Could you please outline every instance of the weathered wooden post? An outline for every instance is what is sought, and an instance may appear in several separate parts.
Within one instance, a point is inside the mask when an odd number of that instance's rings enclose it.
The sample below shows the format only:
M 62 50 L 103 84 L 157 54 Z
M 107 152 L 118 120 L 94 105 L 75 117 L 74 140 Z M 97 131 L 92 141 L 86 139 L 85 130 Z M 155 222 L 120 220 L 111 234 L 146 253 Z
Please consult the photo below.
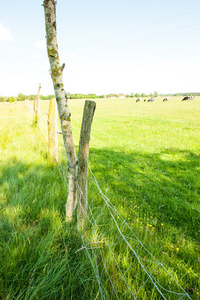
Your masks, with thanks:
M 54 163 L 58 161 L 58 148 L 57 129 L 57 108 L 56 99 L 51 99 L 49 105 L 48 124 L 48 145 L 49 159 L 51 163 Z
M 38 124 L 38 118 L 40 111 L 40 107 L 39 96 L 41 88 L 41 82 L 39 85 L 38 93 L 35 98 L 34 103 L 34 110 L 35 124 Z
M 79 145 L 78 164 L 78 174 L 77 178 L 78 180 L 78 187 L 77 200 L 78 204 L 77 213 L 78 223 L 78 227 L 82 226 L 87 216 L 88 205 L 87 188 L 88 162 L 89 150 L 89 146 L 91 127 L 95 110 L 97 104 L 93 101 L 86 100 L 83 114 L 82 125 L 81 129 Z

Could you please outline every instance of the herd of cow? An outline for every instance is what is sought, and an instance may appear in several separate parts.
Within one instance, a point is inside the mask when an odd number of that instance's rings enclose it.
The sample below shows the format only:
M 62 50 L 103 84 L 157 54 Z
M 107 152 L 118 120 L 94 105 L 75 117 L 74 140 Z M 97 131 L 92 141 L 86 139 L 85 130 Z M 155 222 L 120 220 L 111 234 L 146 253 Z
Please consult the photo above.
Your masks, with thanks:
M 187 101 L 194 100 L 195 97 L 193 96 L 186 96 L 181 100 L 183 101 Z M 156 100 L 156 98 L 154 97 L 149 98 L 148 100 L 144 99 L 144 102 L 155 102 Z M 170 97 L 165 97 L 163 100 L 163 102 L 168 101 L 170 101 Z M 143 99 L 139 97 L 140 98 L 137 98 L 136 102 L 139 102 L 143 100 Z

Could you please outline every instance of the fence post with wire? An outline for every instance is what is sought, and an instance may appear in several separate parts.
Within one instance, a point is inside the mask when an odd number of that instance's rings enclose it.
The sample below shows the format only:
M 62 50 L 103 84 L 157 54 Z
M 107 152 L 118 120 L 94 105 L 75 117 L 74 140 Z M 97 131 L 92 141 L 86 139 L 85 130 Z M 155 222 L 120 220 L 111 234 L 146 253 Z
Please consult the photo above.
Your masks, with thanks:
M 83 114 L 81 130 L 79 143 L 78 166 L 78 177 L 77 175 L 78 182 L 77 199 L 78 207 L 77 211 L 78 223 L 78 228 L 81 222 L 82 224 L 87 215 L 88 206 L 87 193 L 88 162 L 89 150 L 89 146 L 91 127 L 95 110 L 96 108 L 96 102 L 88 100 L 86 100 Z

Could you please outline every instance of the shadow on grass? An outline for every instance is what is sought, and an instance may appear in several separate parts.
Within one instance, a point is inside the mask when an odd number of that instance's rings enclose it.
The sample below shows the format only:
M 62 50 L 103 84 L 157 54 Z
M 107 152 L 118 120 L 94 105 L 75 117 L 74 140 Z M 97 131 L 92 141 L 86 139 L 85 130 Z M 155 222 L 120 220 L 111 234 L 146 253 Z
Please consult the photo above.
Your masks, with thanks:
M 189 151 L 184 151 L 176 149 L 165 149 L 160 153 L 140 153 L 136 152 L 128 154 L 107 149 L 100 150 L 96 149 L 90 149 L 90 166 L 92 171 L 97 179 L 99 185 L 103 192 L 111 201 L 115 207 L 136 235 L 152 255 L 165 265 L 166 269 L 170 270 L 174 270 L 174 275 L 190 295 L 198 291 L 199 266 L 199 246 L 200 222 L 199 183 L 199 156 Z M 108 240 L 122 250 L 116 250 L 116 255 L 124 259 L 127 249 L 127 245 L 120 236 L 119 232 L 112 220 L 113 218 L 104 204 L 93 181 L 91 176 L 89 183 L 89 193 L 92 206 L 99 208 L 93 210 L 95 215 L 93 219 L 97 222 L 102 233 Z M 128 236 L 128 229 L 116 214 L 115 220 L 125 236 Z M 140 299 L 158 299 L 159 295 L 153 297 L 151 293 L 152 289 L 145 285 L 145 290 L 148 295 Z M 159 272 L 159 280 L 163 281 L 163 286 L 168 290 L 173 284 L 165 285 L 168 281 L 170 276 L 163 277 Z M 140 257 L 148 259 L 146 253 L 139 253 Z M 176 299 L 172 297 L 168 294 L 167 299 Z M 128 257 L 132 257 L 133 253 L 130 251 Z M 141 278 L 139 270 L 137 276 Z M 144 278 L 142 282 L 146 282 Z
M 200 159 L 198 155 L 189 151 L 184 151 L 176 149 L 165 149 L 160 153 L 149 154 L 136 152 L 129 154 L 121 152 L 117 152 L 106 149 L 102 150 L 90 149 L 90 162 L 91 168 L 105 193 L 112 201 L 116 207 L 123 205 L 128 215 L 136 204 L 141 207 L 141 215 L 151 212 L 158 223 L 168 223 L 174 227 L 177 227 L 183 235 L 189 236 L 199 242 L 200 228 L 200 186 L 199 175 Z
M 97 293 L 97 289 L 90 262 L 84 251 L 75 252 L 82 247 L 82 241 L 80 235 L 76 230 L 74 226 L 67 224 L 65 220 L 65 207 L 67 192 L 63 184 L 57 167 L 47 165 L 35 165 L 32 163 L 28 165 L 13 158 L 7 165 L 2 166 L 0 181 L 0 290 L 0 299 L 93 299 Z
M 91 265 L 84 251 L 75 252 L 82 247 L 82 242 L 76 230 L 66 224 L 65 219 L 65 207 L 67 192 L 57 168 L 47 165 L 25 164 L 13 158 L 8 164 L 2 167 L 0 180 L 1 190 L 0 212 L 1 216 L 0 227 L 0 296 L 4 299 L 58 299 L 62 298 L 67 299 L 94 299 L 97 294 L 97 288 Z M 135 152 L 129 154 L 106 149 L 102 150 L 90 149 L 90 165 L 104 193 L 108 196 L 119 211 L 123 207 L 125 218 L 129 215 L 135 221 L 133 211 L 138 208 L 138 216 L 142 218 L 153 216 L 158 236 L 168 235 L 169 231 L 178 233 L 179 237 L 183 236 L 191 238 L 199 243 L 198 237 L 200 232 L 199 195 L 199 157 L 190 151 L 181 151 L 177 149 L 166 149 L 161 153 L 148 154 Z M 188 250 L 183 256 L 187 263 L 192 259 Z M 168 225 L 168 231 L 162 228 L 162 224 Z M 171 238 L 170 243 L 177 242 Z M 177 234 L 174 234 L 174 239 L 177 239 Z

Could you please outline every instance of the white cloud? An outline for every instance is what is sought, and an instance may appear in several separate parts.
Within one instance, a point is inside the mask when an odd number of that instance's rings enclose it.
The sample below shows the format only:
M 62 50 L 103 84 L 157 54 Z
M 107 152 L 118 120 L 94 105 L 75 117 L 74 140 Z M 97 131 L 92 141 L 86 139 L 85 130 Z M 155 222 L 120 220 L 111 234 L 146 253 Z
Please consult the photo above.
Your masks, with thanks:
M 10 49 L 15 51 L 19 51 L 19 48 L 13 46 L 9 46 Z
M 3 26 L 1 22 L 0 24 L 0 41 L 12 41 L 14 40 L 12 35 L 9 29 Z
M 37 48 L 44 49 L 46 48 L 46 42 L 44 41 L 36 41 L 35 44 L 36 49 Z

